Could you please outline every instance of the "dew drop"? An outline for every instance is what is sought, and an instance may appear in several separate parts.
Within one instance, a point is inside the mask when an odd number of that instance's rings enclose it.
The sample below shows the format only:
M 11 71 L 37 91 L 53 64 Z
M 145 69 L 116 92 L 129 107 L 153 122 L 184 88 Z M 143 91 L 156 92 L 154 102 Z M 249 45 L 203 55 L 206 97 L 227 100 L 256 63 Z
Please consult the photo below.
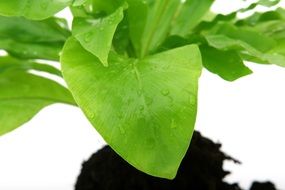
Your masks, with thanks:
M 165 96 L 169 95 L 169 90 L 165 89 L 163 89 L 162 91 L 161 89 L 161 93 L 164 97 Z
M 123 126 L 121 125 L 120 124 L 119 129 L 121 133 L 121 134 L 125 134 L 126 131 L 125 130 Z
M 177 125 L 174 119 L 172 119 L 171 122 L 171 129 L 173 129 L 177 128 Z
M 195 104 L 196 102 L 196 96 L 191 93 L 189 99 L 189 103 L 191 104 Z
M 164 69 L 166 69 L 166 70 L 170 68 L 170 65 L 166 65 L 165 64 Z
M 43 9 L 47 9 L 48 5 L 48 3 L 50 2 L 46 1 L 42 3 L 41 2 L 40 7 Z
M 144 106 L 142 104 L 139 108 L 140 111 L 143 111 L 144 110 Z
M 127 105 L 130 105 L 134 100 L 131 98 L 130 97 L 127 101 Z
M 28 50 L 24 49 L 23 52 L 24 55 L 27 55 L 28 54 Z
M 145 99 L 146 103 L 148 106 L 152 104 L 153 103 L 153 99 L 149 97 L 146 97 Z
M 143 92 L 142 91 L 140 88 L 137 92 L 138 95 L 141 96 Z
M 91 32 L 87 33 L 84 37 L 84 41 L 88 43 L 89 42 L 91 41 L 93 33 Z
M 87 111 L 86 114 L 90 119 L 94 119 L 95 115 L 92 111 Z

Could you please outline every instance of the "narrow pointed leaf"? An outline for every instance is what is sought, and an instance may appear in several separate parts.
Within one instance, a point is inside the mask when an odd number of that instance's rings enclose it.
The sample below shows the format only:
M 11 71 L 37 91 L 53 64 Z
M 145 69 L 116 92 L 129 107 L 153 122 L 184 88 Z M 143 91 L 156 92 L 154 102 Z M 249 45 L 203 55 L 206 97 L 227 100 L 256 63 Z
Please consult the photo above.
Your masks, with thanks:
M 247 43 L 243 41 L 237 39 L 233 39 L 226 36 L 220 35 L 210 35 L 206 37 L 206 38 L 209 45 L 216 48 L 216 49 L 225 50 L 238 50 L 243 58 L 244 59 L 249 61 L 253 61 L 257 63 L 270 64 L 274 64 L 280 66 L 285 67 L 285 55 L 281 53 L 283 52 L 278 52 L 278 50 L 274 51 L 275 47 L 270 47 L 273 48 L 267 51 L 263 52 L 259 50 Z
M 111 52 L 109 59 L 109 67 L 103 67 L 95 56 L 85 50 L 75 38 L 70 38 L 65 45 L 61 59 L 63 74 L 76 101 L 93 125 L 113 149 L 126 160 L 135 167 L 151 175 L 170 179 L 174 178 L 180 163 L 188 148 L 194 128 L 197 106 L 197 99 L 198 79 L 201 73 L 202 64 L 200 53 L 197 45 L 190 45 L 168 51 L 147 57 L 143 59 L 127 59 Z
M 25 71 L 32 71 L 32 70 L 44 72 L 58 76 L 62 77 L 61 76 L 61 71 L 54 67 L 47 64 L 41 63 L 37 63 L 36 61 L 24 60 L 19 60 L 9 56 L 4 56 L 6 57 L 0 57 L 0 73 L 5 71 L 8 70 L 13 70 L 20 71 L 18 70 Z
M 0 49 L 4 49 L 10 54 L 16 57 L 27 59 L 31 58 L 34 59 L 38 59 L 59 60 L 59 54 L 62 48 L 65 41 L 70 34 L 67 28 L 66 20 L 55 18 L 51 18 L 41 21 L 33 21 L 20 17 L 6 17 L 0 16 Z
M 73 0 L 7 0 L 1 0 L 0 3 L 0 15 L 7 16 L 23 16 L 29 19 L 38 20 L 42 20 L 52 16 L 56 13 L 63 9 L 71 4 Z
M 184 36 L 190 33 L 193 28 L 200 22 L 205 14 L 209 12 L 210 8 L 214 1 L 215 0 L 186 0 L 185 2 L 181 4 L 181 6 L 178 10 L 174 19 L 171 34 Z
M 68 90 L 55 82 L 41 77 L 30 74 L 21 70 L 6 70 L 1 72 L 0 73 L 0 136 L 13 130 L 17 128 L 23 124 L 27 122 L 39 111 L 46 106 L 56 103 L 65 103 L 74 105 L 75 104 L 71 95 Z
M 128 0 L 129 5 L 128 12 L 128 17 L 130 25 L 130 35 L 135 48 L 136 48 L 137 56 L 139 57 L 143 57 L 149 54 L 154 52 L 159 45 L 163 42 L 170 30 L 173 18 L 181 2 L 180 0 L 158 0 L 154 1 L 150 0 Z

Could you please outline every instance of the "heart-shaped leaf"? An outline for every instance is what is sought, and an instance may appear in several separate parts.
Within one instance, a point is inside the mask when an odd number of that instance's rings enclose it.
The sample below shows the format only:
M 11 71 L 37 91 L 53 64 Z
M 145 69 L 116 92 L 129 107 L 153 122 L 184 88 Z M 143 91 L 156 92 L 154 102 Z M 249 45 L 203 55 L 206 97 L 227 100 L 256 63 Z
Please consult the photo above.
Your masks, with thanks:
M 175 177 L 179 165 L 188 148 L 193 131 L 196 116 L 197 102 L 198 79 L 201 73 L 202 64 L 200 52 L 196 45 L 189 45 L 140 59 L 127 58 L 118 55 L 112 52 L 109 56 L 109 67 L 103 67 L 97 57 L 85 50 L 76 39 L 72 37 L 66 42 L 61 59 L 63 74 L 66 81 L 76 101 L 93 125 L 114 150 L 132 165 L 141 170 L 151 175 L 170 179 Z

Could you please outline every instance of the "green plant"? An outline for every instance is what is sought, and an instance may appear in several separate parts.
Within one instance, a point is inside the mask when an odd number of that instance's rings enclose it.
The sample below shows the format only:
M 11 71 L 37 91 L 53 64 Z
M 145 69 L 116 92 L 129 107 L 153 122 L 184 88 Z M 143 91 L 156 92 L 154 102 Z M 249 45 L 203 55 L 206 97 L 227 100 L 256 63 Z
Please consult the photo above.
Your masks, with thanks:
M 6 1 L 0 1 L 0 48 L 9 54 L 0 58 L 0 135 L 10 132 L 29 120 L 42 108 L 53 103 L 64 103 L 79 106 L 93 125 L 111 147 L 133 166 L 151 175 L 170 179 L 174 178 L 179 165 L 189 146 L 195 123 L 197 104 L 198 80 L 203 67 L 229 81 L 233 81 L 252 72 L 244 63 L 244 61 L 285 66 L 285 11 L 280 8 L 265 12 L 254 12 L 255 6 L 275 6 L 280 1 L 261 0 L 228 15 L 213 14 L 209 10 L 214 0 L 155 0 L 25 0 L 14 0 Z M 38 71 L 62 77 L 61 71 L 45 61 L 49 60 L 58 61 L 60 59 L 63 76 L 69 90 L 50 79 L 35 75 L 33 71 Z M 74 17 L 71 32 L 68 28 L 65 20 L 53 17 L 54 14 L 69 5 Z M 243 19 L 239 19 L 238 13 L 252 11 L 254 13 Z

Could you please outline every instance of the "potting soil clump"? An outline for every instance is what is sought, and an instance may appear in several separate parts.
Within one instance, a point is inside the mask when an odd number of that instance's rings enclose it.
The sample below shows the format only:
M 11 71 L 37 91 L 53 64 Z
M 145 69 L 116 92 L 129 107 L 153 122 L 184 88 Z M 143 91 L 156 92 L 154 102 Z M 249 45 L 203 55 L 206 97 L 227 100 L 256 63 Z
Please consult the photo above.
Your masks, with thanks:
M 230 160 L 239 163 L 236 160 L 228 156 L 220 150 L 222 144 L 217 144 L 208 139 L 203 137 L 199 132 L 195 132 L 192 139 L 191 144 L 185 157 L 174 180 L 169 180 L 153 177 L 139 171 L 130 165 L 119 156 L 108 146 L 105 147 L 96 153 L 92 155 L 90 159 L 84 163 L 75 188 L 77 190 L 242 190 L 237 184 L 229 184 L 223 181 L 224 177 L 230 173 L 222 168 L 225 160 Z M 264 190 L 262 185 L 258 183 L 258 185 L 252 186 L 252 190 Z M 273 184 L 274 189 L 265 189 L 268 190 L 276 190 Z

